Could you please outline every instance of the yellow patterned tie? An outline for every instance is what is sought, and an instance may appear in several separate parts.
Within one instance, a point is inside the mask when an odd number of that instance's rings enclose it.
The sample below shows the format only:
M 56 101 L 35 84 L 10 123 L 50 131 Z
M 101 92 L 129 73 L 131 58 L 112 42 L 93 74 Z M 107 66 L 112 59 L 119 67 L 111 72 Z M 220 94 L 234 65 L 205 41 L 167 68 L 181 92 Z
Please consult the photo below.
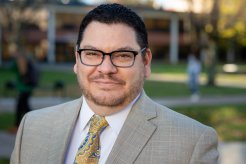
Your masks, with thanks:
M 78 149 L 75 159 L 74 164 L 97 164 L 99 160 L 100 156 L 100 143 L 99 138 L 101 133 L 108 125 L 107 120 L 106 122 L 105 118 L 97 115 L 93 115 L 90 121 L 91 122 L 90 125 L 89 131 L 85 139 L 82 143 Z

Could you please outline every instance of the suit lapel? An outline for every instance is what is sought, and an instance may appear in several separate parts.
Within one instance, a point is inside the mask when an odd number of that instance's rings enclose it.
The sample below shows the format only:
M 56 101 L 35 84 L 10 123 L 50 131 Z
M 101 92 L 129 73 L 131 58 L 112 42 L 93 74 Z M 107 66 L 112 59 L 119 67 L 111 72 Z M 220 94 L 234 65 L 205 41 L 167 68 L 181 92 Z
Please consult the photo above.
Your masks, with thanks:
M 147 97 L 144 92 L 143 92 L 138 101 L 136 102 L 128 116 L 124 124 L 114 145 L 106 163 L 133 163 L 154 132 L 156 128 L 156 126 L 149 121 L 151 119 L 155 117 L 156 117 L 156 111 L 154 110 L 149 110 L 153 105 Z
M 54 163 L 64 163 L 64 162 L 66 155 L 67 148 L 69 144 L 72 133 L 81 107 L 82 103 L 82 97 L 81 99 L 73 101 L 68 105 L 63 106 L 63 107 L 62 111 L 57 114 L 57 119 L 55 120 L 54 121 L 50 139 L 49 144 L 49 154 L 47 163 L 53 164 Z

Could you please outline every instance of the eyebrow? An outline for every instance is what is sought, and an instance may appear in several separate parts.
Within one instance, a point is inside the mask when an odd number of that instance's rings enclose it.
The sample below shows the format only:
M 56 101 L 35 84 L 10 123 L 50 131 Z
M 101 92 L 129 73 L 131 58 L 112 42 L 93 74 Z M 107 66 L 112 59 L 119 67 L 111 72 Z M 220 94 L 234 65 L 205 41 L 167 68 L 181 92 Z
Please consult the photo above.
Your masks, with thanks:
M 133 48 L 128 46 L 124 46 L 126 47 L 121 47 L 114 50 L 113 51 L 129 50 L 130 51 L 135 51 L 137 50 Z M 84 46 L 80 48 L 85 49 L 99 50 L 102 51 L 102 50 L 90 45 L 84 45 Z

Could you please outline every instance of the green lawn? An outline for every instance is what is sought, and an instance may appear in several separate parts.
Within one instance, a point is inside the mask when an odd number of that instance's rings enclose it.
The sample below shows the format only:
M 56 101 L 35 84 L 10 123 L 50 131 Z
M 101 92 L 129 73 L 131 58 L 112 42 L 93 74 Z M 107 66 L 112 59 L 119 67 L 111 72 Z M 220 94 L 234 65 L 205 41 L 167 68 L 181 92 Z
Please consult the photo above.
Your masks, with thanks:
M 14 114 L 12 113 L 1 113 L 0 111 L 0 130 L 6 130 L 14 126 L 14 119 L 15 121 Z
M 174 109 L 178 112 L 182 113 L 199 121 L 207 125 L 214 127 L 219 135 L 220 140 L 225 141 L 246 141 L 246 104 L 241 104 L 243 105 L 229 105 L 207 106 L 203 106 L 181 107 L 177 107 Z
M 145 83 L 145 87 L 144 87 L 147 94 L 151 97 L 168 97 L 185 96 L 189 96 L 190 94 L 187 84 L 183 83 L 168 82 L 156 81 L 146 81 Z M 230 87 L 211 87 L 203 85 L 204 86 L 200 86 L 200 94 L 204 96 L 213 95 L 223 95 L 221 96 L 229 95 L 246 94 L 246 89 Z
M 82 94 L 81 93 L 76 80 L 75 81 L 75 77 L 70 74 L 66 75 L 63 75 L 64 79 L 65 89 L 62 91 L 58 91 L 53 88 L 54 82 L 58 80 L 59 80 L 59 78 L 55 78 L 50 72 L 46 74 L 44 72 L 44 78 L 42 78 L 40 87 L 38 87 L 34 92 L 34 96 L 55 96 L 63 94 L 66 96 L 73 98 L 78 97 Z M 181 96 L 189 96 L 190 94 L 187 84 L 183 83 L 170 82 L 158 81 L 152 81 L 146 80 L 144 88 L 147 94 L 151 97 L 167 97 L 174 96 L 172 97 Z M 213 95 L 223 95 L 221 96 L 230 95 L 239 95 L 246 94 L 246 88 L 223 87 L 210 87 L 203 85 L 201 86 L 200 87 L 200 94 L 204 96 Z M 0 97 L 13 96 L 15 96 L 15 92 L 5 91 L 4 89 L 4 85 L 0 85 Z M 44 81 L 45 78 L 49 79 L 48 81 Z
M 165 73 L 165 72 L 177 74 L 175 73 L 185 73 L 186 71 L 186 66 L 187 66 L 186 64 L 188 63 L 181 62 L 183 63 L 173 64 L 174 65 L 158 61 L 152 61 L 152 66 L 151 64 L 152 72 L 155 73 Z M 246 70 L 246 66 L 245 63 L 239 63 L 241 64 L 237 64 L 238 68 L 238 72 L 244 72 L 245 74 Z M 219 64 L 217 67 L 217 72 L 222 73 L 223 71 L 223 64 Z M 204 72 L 204 69 L 203 70 Z
M 9 164 L 10 162 L 10 160 L 8 159 L 0 159 L 0 164 Z
M 151 67 L 152 72 L 155 73 L 165 73 L 165 72 L 177 74 L 180 73 L 185 73 L 186 71 L 186 65 L 181 63 L 182 64 L 179 64 L 173 65 L 160 62 L 152 62 Z

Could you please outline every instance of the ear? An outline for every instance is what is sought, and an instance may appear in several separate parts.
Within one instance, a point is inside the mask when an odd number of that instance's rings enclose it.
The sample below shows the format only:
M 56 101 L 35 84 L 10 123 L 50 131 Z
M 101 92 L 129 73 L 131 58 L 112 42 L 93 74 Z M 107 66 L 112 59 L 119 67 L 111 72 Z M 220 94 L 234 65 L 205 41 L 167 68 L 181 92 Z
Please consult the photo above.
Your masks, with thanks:
M 150 48 L 146 49 L 146 52 L 144 62 L 145 74 L 145 78 L 148 78 L 150 76 L 151 72 L 151 68 L 152 54 L 151 50 L 149 49 Z
M 77 66 L 78 68 L 77 64 L 78 58 L 77 59 L 78 55 L 76 51 L 75 53 L 75 57 L 76 59 L 73 69 L 74 73 L 77 74 L 78 69 Z

